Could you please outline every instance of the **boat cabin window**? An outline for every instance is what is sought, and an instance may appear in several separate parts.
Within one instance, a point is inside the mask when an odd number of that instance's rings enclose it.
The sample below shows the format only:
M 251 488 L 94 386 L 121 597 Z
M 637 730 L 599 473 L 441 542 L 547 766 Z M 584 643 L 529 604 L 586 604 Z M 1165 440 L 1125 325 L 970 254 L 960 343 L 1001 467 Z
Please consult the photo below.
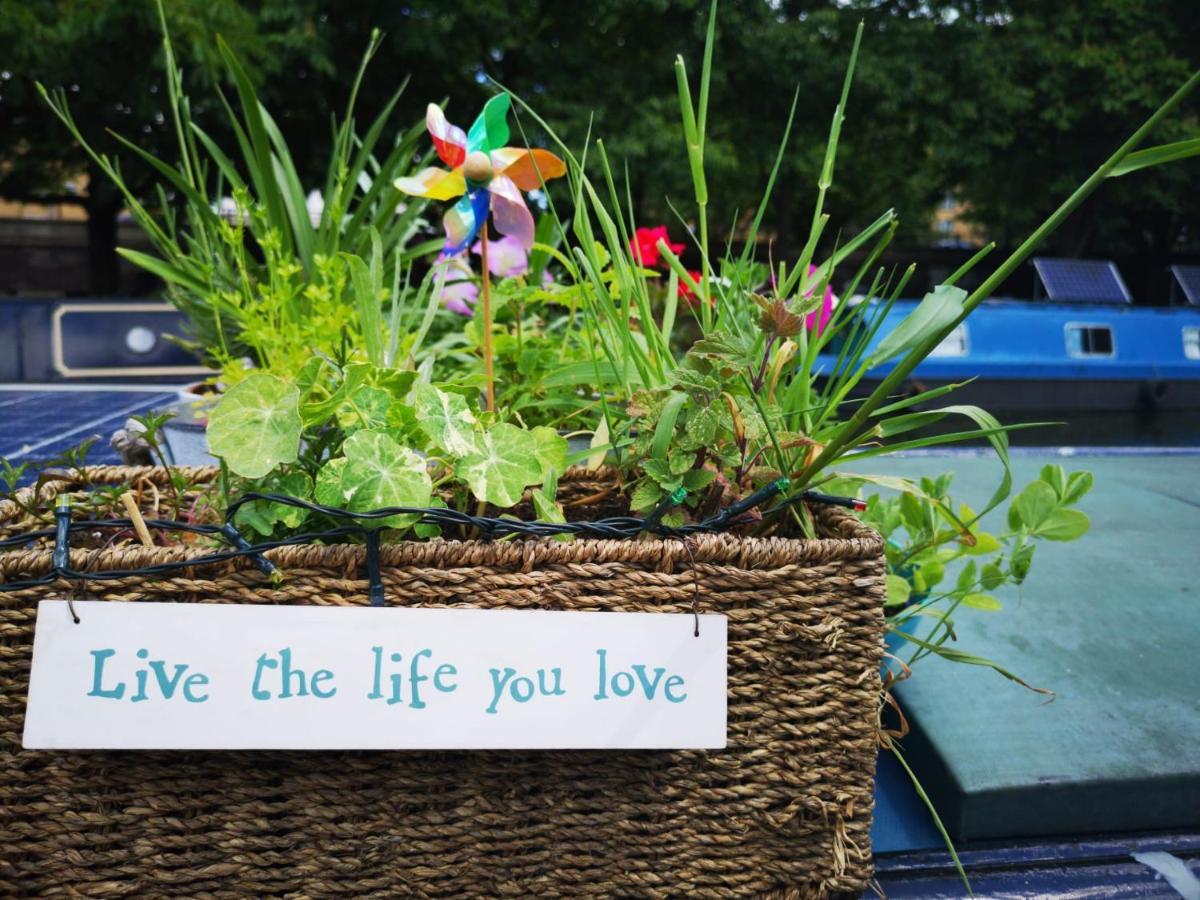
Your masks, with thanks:
M 1186 327 L 1182 328 L 1183 346 L 1185 358 L 1192 360 L 1200 360 L 1200 327 Z
M 1110 357 L 1114 355 L 1114 341 L 1111 327 L 1103 325 L 1073 325 L 1066 325 L 1066 347 L 1069 355 L 1076 357 L 1088 357 L 1099 356 Z
M 959 357 L 967 355 L 969 347 L 967 328 L 965 324 L 959 324 L 929 353 L 929 357 Z

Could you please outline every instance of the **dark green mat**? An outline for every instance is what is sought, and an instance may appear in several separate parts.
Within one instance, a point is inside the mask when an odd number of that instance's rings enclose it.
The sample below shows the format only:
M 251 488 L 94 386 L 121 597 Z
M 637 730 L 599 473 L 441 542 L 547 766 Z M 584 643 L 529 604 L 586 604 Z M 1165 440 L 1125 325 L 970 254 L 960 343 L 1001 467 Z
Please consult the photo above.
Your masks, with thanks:
M 1019 593 L 1001 595 L 1005 610 L 993 614 L 971 610 L 956 615 L 959 648 L 991 658 L 1031 683 L 1057 692 L 1052 703 L 988 670 L 927 657 L 897 692 L 913 730 L 902 746 L 957 840 L 1183 827 L 1200 825 L 1200 589 L 1196 577 L 1200 551 L 1200 456 L 1059 457 L 1049 454 L 1013 459 L 1017 490 L 1048 461 L 1095 473 L 1096 487 L 1080 506 L 1092 519 L 1092 531 L 1077 543 L 1040 545 L 1029 580 Z M 859 468 L 914 477 L 956 471 L 956 498 L 980 506 L 999 480 L 995 458 L 913 457 Z

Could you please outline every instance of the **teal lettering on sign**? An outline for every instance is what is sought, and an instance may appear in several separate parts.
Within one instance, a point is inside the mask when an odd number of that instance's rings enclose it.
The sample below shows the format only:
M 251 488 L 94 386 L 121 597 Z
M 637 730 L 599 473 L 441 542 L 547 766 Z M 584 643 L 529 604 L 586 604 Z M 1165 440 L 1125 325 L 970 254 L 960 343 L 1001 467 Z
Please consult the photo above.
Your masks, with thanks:
M 597 689 L 593 699 L 600 701 L 607 700 L 611 697 L 625 698 L 635 694 L 635 690 L 640 687 L 637 695 L 648 701 L 653 701 L 659 696 L 659 685 L 662 684 L 661 696 L 671 703 L 683 703 L 687 698 L 687 693 L 681 690 L 685 684 L 685 679 L 675 673 L 663 679 L 667 672 L 666 667 L 657 667 L 652 670 L 652 675 L 647 674 L 647 664 L 630 664 L 630 671 L 618 670 L 610 676 L 608 672 L 608 650 L 598 648 Z
M 173 674 L 168 674 L 166 660 L 149 660 L 150 650 L 141 647 L 135 654 L 136 658 L 148 662 L 146 667 L 138 667 L 133 673 L 137 690 L 129 697 L 129 702 L 138 703 L 154 699 L 171 700 L 178 694 L 188 703 L 202 703 L 209 699 L 208 694 L 199 692 L 199 688 L 209 684 L 209 677 L 200 671 L 185 675 L 191 666 L 186 663 L 175 663 Z M 86 696 L 117 700 L 124 699 L 127 684 L 124 680 L 118 680 L 109 687 L 104 687 L 106 665 L 111 660 L 116 663 L 117 650 L 110 648 L 89 651 L 93 658 L 92 677 L 92 687 Z

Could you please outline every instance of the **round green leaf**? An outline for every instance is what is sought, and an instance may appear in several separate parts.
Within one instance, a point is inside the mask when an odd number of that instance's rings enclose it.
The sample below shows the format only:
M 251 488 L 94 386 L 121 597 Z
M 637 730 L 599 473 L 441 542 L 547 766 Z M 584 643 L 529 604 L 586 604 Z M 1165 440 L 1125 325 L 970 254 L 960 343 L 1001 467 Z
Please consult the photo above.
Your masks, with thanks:
M 1019 518 L 1019 522 L 1031 530 L 1036 530 L 1048 518 L 1058 505 L 1058 498 L 1053 487 L 1041 480 L 1029 483 L 1013 501 L 1012 510 Z
M 343 482 L 345 466 L 347 461 L 343 456 L 329 460 L 320 470 L 315 483 L 314 494 L 317 503 L 327 506 L 339 508 L 345 507 L 348 498 L 343 492 Z
M 346 440 L 343 446 L 346 461 L 342 474 L 342 491 L 349 509 L 364 512 L 392 506 L 426 507 L 432 497 L 432 485 L 425 460 L 409 448 L 400 445 L 386 433 L 365 430 L 357 432 Z
M 229 389 L 214 408 L 210 416 L 207 432 L 209 447 L 213 454 L 223 459 L 233 472 L 247 478 L 263 477 L 281 464 L 297 461 L 302 426 L 299 410 L 300 393 L 298 388 L 278 377 L 266 374 L 255 374 Z
M 475 447 L 460 460 L 456 468 L 456 475 L 467 484 L 477 498 L 501 508 L 508 508 L 519 502 L 525 488 L 539 482 L 542 477 L 542 470 L 536 455 L 537 445 L 532 433 L 506 423 L 499 423 L 484 433 L 476 436 Z
M 420 428 L 434 445 L 455 457 L 461 457 L 469 453 L 475 448 L 477 423 L 465 400 L 461 395 L 443 392 L 430 383 L 419 383 L 412 388 L 410 399 Z
M 1090 527 L 1090 521 L 1087 515 L 1076 509 L 1057 509 L 1036 530 L 1036 535 L 1046 539 L 1058 541 L 1068 541 L 1077 539 L 1086 533 Z

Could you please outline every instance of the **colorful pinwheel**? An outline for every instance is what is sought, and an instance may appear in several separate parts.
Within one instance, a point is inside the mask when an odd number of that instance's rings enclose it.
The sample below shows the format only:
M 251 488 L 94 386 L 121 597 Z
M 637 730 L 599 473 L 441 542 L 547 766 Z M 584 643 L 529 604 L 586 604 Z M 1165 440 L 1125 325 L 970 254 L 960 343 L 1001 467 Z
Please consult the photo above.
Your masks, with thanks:
M 414 177 L 403 177 L 395 181 L 396 188 L 406 194 L 437 200 L 461 199 L 444 215 L 443 222 L 447 238 L 442 257 L 452 256 L 470 246 L 485 227 L 490 212 L 497 231 L 517 239 L 527 251 L 533 244 L 535 225 L 521 192 L 540 188 L 543 182 L 564 175 L 566 170 L 563 161 L 548 151 L 503 146 L 509 138 L 507 115 L 510 104 L 509 94 L 502 93 L 490 99 L 468 133 L 448 123 L 441 109 L 433 103 L 427 107 L 426 123 L 439 157 L 451 170 L 428 167 Z

